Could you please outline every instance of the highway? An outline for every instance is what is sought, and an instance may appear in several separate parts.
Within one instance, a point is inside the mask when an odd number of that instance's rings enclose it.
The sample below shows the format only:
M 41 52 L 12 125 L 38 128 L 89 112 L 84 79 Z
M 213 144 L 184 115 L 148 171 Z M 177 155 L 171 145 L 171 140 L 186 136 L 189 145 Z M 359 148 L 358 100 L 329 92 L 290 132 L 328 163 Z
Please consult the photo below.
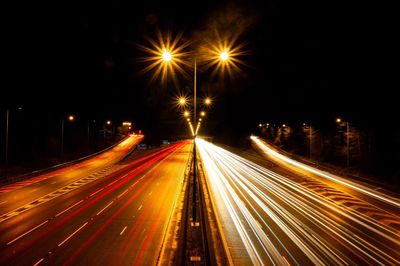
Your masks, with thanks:
M 183 183 L 183 176 L 192 145 L 190 141 L 181 141 L 153 151 L 130 157 L 119 163 L 113 153 L 103 154 L 95 160 L 104 159 L 107 163 L 101 167 L 101 171 L 96 171 L 97 167 L 85 166 L 85 170 L 78 167 L 31 184 L 1 194 L 1 201 L 7 202 L 0 205 L 0 265 L 147 265 L 156 263 L 168 223 Z M 127 147 L 125 143 L 116 150 L 119 151 Z M 91 164 L 101 164 L 92 159 Z M 35 191 L 26 196 L 31 189 Z
M 197 138 L 196 142 L 219 223 L 225 248 L 233 264 L 238 265 L 377 265 L 400 265 L 400 216 L 399 199 L 379 192 L 374 192 L 369 188 L 356 182 L 349 182 L 342 178 L 339 183 L 331 179 L 327 182 L 321 182 L 328 177 L 315 177 L 317 173 L 307 174 L 303 168 L 293 172 L 291 168 L 300 166 L 293 164 L 287 166 L 288 162 L 273 166 L 269 163 L 259 165 L 202 139 Z

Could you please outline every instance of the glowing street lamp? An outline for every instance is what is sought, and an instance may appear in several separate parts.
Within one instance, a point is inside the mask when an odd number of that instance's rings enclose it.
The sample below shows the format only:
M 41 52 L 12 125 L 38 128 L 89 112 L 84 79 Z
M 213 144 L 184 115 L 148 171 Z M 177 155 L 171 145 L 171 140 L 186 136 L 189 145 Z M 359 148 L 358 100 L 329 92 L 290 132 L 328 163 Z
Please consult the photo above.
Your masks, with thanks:
M 220 53 L 220 60 L 223 61 L 227 61 L 229 58 L 229 53 L 226 51 L 224 51 Z
M 172 60 L 172 56 L 171 52 L 166 49 L 165 48 L 162 54 L 162 60 L 167 63 L 171 61 Z
M 61 157 L 63 157 L 64 153 L 64 126 L 65 128 L 64 122 L 65 118 L 64 117 L 61 121 Z M 70 115 L 67 117 L 68 121 L 73 122 L 75 120 L 75 116 L 71 115 Z
M 187 102 L 186 98 L 182 97 L 181 96 L 178 100 L 178 104 L 181 106 L 185 106 Z
M 208 106 L 211 105 L 211 99 L 212 98 L 208 97 L 204 99 L 204 104 Z
M 206 113 L 203 111 L 202 110 L 200 114 L 203 118 L 204 117 Z
M 345 157 L 347 157 L 346 164 L 347 162 L 347 167 L 349 167 L 350 163 L 350 157 L 349 144 L 350 140 L 349 131 L 349 122 L 347 121 L 345 121 L 346 125 L 346 143 L 347 149 L 346 147 L 347 152 L 347 156 Z M 342 119 L 341 118 L 337 118 L 336 121 L 339 125 L 342 121 Z
M 189 115 L 190 115 L 188 111 L 185 111 L 184 114 L 185 117 L 189 117 Z

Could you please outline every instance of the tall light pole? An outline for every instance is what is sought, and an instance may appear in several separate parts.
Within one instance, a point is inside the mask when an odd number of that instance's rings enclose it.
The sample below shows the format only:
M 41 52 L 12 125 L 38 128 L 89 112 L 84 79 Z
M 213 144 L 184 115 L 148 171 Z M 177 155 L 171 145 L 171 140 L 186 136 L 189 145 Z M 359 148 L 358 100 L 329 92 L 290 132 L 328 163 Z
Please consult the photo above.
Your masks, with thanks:
M 180 72 L 184 71 L 178 64 L 183 64 L 187 65 L 183 57 L 188 54 L 181 51 L 186 46 L 178 47 L 177 48 L 175 40 L 171 46 L 169 41 L 165 42 L 161 37 L 159 46 L 153 43 L 154 49 L 145 48 L 144 50 L 153 54 L 146 61 L 151 63 L 145 70 L 150 70 L 156 68 L 156 75 L 161 74 L 164 81 L 168 71 L 172 71 L 173 77 L 175 77 L 174 68 Z M 209 60 L 211 61 L 211 65 L 217 65 L 217 69 L 226 70 L 230 75 L 233 69 L 238 69 L 237 65 L 240 61 L 234 58 L 235 55 L 240 55 L 238 48 L 232 50 L 230 45 L 224 45 L 221 41 L 219 45 L 212 47 Z M 193 199 L 196 200 L 196 184 L 197 174 L 196 151 L 196 145 L 195 141 L 200 124 L 198 123 L 195 131 L 193 130 L 193 126 L 188 120 L 193 136 L 193 160 L 194 164 L 193 171 Z M 197 122 L 197 65 L 196 54 L 193 57 L 194 76 L 193 81 L 193 124 Z M 195 201 L 193 207 L 193 220 L 196 221 Z M 179 99 L 179 104 L 183 106 L 186 102 L 182 99 Z M 189 114 L 185 111 L 184 115 L 187 119 Z M 211 101 L 207 99 L 207 105 L 211 103 Z M 205 112 L 201 112 L 201 116 L 205 116 Z
M 64 153 L 64 135 L 65 121 L 64 123 L 65 119 L 63 118 L 62 117 L 61 124 L 61 157 L 63 157 Z M 74 121 L 75 117 L 73 115 L 69 115 L 68 117 L 68 121 Z
M 349 149 L 350 137 L 349 133 L 350 129 L 349 122 L 348 120 L 344 123 L 346 123 L 346 154 L 347 152 L 346 157 L 347 157 L 346 160 L 347 167 L 351 166 L 350 165 L 350 151 Z M 336 122 L 340 124 L 342 121 L 342 119 L 337 117 Z

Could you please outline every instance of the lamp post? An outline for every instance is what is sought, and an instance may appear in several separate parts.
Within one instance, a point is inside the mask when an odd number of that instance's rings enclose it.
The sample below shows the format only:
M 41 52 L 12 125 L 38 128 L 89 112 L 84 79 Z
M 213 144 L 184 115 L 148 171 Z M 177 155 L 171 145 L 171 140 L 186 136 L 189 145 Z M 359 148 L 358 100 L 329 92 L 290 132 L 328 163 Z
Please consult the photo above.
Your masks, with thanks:
M 64 132 L 65 124 L 64 119 L 65 121 L 64 117 L 61 121 L 61 157 L 63 157 L 64 153 Z M 73 120 L 74 122 L 75 118 L 73 115 L 69 115 L 68 117 L 68 121 L 72 122 Z
M 153 43 L 155 49 L 151 49 L 145 48 L 146 51 L 151 52 L 152 55 L 147 61 L 153 62 L 145 69 L 148 70 L 158 67 L 156 75 L 162 73 L 162 77 L 165 78 L 168 71 L 174 71 L 174 67 L 181 72 L 184 70 L 177 64 L 184 63 L 183 57 L 187 54 L 181 51 L 186 46 L 177 47 L 175 41 L 170 45 L 168 40 L 165 44 L 161 38 L 161 45 L 154 45 Z M 239 55 L 238 48 L 232 50 L 230 46 L 224 45 L 220 45 L 213 47 L 210 59 L 212 63 L 217 65 L 217 69 L 225 69 L 230 73 L 232 69 L 237 69 L 238 60 L 231 56 Z M 193 161 L 194 165 L 193 170 L 193 199 L 196 199 L 197 160 L 196 155 L 196 145 L 195 141 L 200 124 L 199 122 L 195 131 L 193 128 L 194 123 L 197 123 L 197 59 L 195 54 L 193 57 L 193 115 L 193 124 L 189 121 L 188 121 L 193 137 Z M 193 220 L 196 221 L 196 205 L 194 201 L 193 208 Z M 186 101 L 181 97 L 177 102 L 182 106 L 186 105 Z M 211 104 L 211 99 L 209 98 L 205 100 L 205 104 L 207 105 Z M 185 110 L 184 115 L 186 119 L 189 117 L 189 112 Z M 203 110 L 200 114 L 201 117 L 205 116 L 205 112 Z
M 350 154 L 349 145 L 350 141 L 349 130 L 350 129 L 349 126 L 349 121 L 345 121 L 346 125 L 346 154 L 347 152 L 346 156 L 347 158 L 346 163 L 348 168 L 350 165 Z M 342 119 L 341 118 L 337 118 L 336 121 L 339 125 L 342 121 Z

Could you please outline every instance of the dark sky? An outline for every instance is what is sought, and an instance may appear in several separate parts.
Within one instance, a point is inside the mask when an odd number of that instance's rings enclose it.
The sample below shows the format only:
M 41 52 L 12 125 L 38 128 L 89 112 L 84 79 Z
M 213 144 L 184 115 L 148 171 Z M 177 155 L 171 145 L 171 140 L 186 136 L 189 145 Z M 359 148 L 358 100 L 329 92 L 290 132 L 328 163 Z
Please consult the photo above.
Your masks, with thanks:
M 181 79 L 178 86 L 171 82 L 163 86 L 158 83 L 149 84 L 149 75 L 140 75 L 139 71 L 145 66 L 137 61 L 143 54 L 136 44 L 148 44 L 145 36 L 154 38 L 158 29 L 162 32 L 183 33 L 184 39 L 189 40 L 204 34 L 213 22 L 221 23 L 221 31 L 238 33 L 238 43 L 245 43 L 247 54 L 239 58 L 247 64 L 241 66 L 241 74 L 223 83 L 209 78 L 209 71 L 200 72 L 198 84 L 200 97 L 205 90 L 214 97 L 215 103 L 207 118 L 208 133 L 221 136 L 247 134 L 260 121 L 273 120 L 277 122 L 327 121 L 339 115 L 363 124 L 384 124 L 399 120 L 398 99 L 395 93 L 399 88 L 391 83 L 393 73 L 390 69 L 394 36 L 390 31 L 391 20 L 380 7 L 321 1 L 271 1 L 25 1 L 8 3 L 3 32 L 3 67 L 2 106 L 21 104 L 33 111 L 52 117 L 71 112 L 87 117 L 123 119 L 130 118 L 139 127 L 152 131 L 171 133 L 185 129 L 184 122 L 179 122 L 179 114 L 172 106 L 171 99 L 176 91 L 191 90 L 191 80 Z M 225 22 L 233 17 L 234 21 Z

